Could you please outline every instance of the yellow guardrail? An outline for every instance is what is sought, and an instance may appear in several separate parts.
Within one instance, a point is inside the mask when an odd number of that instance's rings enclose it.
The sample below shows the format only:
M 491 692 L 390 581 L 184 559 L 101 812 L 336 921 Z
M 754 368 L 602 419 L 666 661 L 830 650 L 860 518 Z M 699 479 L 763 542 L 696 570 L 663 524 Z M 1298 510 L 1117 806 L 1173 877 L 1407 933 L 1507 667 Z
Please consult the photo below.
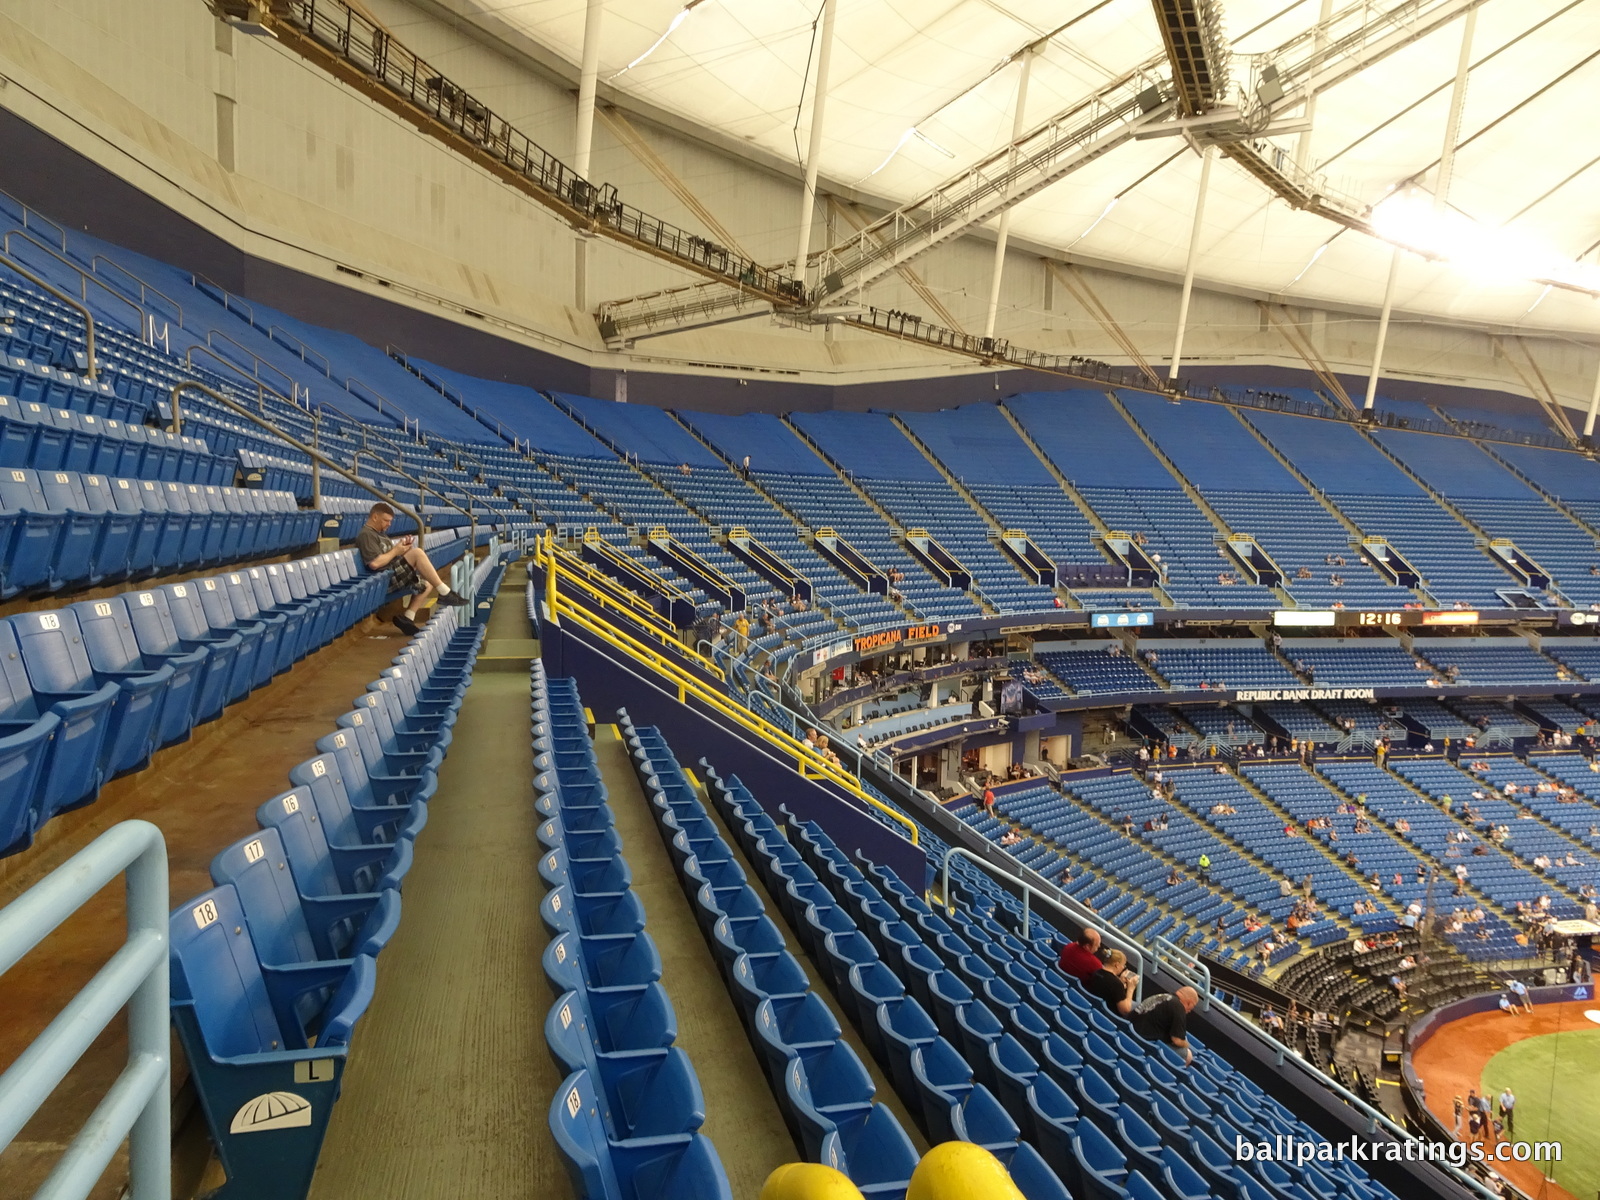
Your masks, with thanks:
M 563 572 L 604 606 L 621 611 L 633 619 L 652 625 L 670 636 L 676 636 L 675 627 L 651 606 L 649 602 L 612 577 L 567 551 L 559 549 Z
M 675 687 L 680 704 L 694 697 L 744 730 L 754 734 L 795 760 L 797 770 L 804 778 L 829 782 L 903 826 L 912 845 L 920 844 L 916 823 L 866 792 L 856 778 L 796 738 L 713 689 L 654 648 L 552 589 L 546 605 L 559 621 L 570 620 L 665 678 Z
M 658 614 L 647 606 L 641 611 L 611 596 L 593 583 L 588 566 L 568 552 L 555 547 L 552 532 L 536 541 L 533 558 L 536 564 L 543 566 L 546 572 L 547 607 L 553 612 L 558 611 L 556 584 L 561 577 L 595 601 L 602 608 L 613 610 L 645 626 L 645 631 L 719 680 L 725 680 L 725 673 L 715 662 L 684 643 L 677 635 L 675 629 L 661 620 Z

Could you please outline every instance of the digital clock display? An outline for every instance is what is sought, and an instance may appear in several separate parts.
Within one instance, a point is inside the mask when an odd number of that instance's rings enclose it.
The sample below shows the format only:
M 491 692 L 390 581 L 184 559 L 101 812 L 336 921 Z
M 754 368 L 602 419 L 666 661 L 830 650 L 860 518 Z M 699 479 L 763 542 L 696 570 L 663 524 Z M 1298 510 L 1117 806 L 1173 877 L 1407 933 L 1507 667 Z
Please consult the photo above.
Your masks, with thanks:
M 1344 613 L 1336 614 L 1337 617 L 1356 618 L 1353 622 L 1336 620 L 1336 624 L 1355 624 L 1361 626 L 1399 626 L 1403 624 L 1404 613 L 1400 611 L 1365 611 L 1354 613 Z
M 1274 624 L 1279 627 L 1302 628 L 1347 628 L 1351 627 L 1392 628 L 1415 626 L 1456 626 L 1478 624 L 1479 612 L 1468 610 L 1426 611 L 1414 609 L 1376 611 L 1338 610 L 1279 610 L 1274 615 Z

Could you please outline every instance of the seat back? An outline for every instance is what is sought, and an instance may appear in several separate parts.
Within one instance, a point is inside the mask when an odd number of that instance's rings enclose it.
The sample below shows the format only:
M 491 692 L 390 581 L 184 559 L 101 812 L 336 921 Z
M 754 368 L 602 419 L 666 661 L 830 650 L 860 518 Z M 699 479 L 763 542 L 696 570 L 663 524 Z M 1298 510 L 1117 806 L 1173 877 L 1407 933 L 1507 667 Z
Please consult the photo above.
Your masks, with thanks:
M 85 511 L 105 514 L 117 511 L 115 500 L 111 493 L 110 483 L 106 476 L 95 474 L 85 474 L 78 477 L 79 488 L 82 494 Z
M 213 631 L 200 598 L 198 585 L 193 581 L 185 583 L 169 584 L 157 589 L 166 594 L 169 610 L 178 638 L 187 641 L 208 640 L 213 637 Z
M 216 576 L 193 581 L 194 589 L 207 622 L 212 630 L 222 631 L 235 627 L 240 621 L 233 608 L 226 589 Z
M 586 1197 L 620 1197 L 624 1194 L 619 1185 L 593 1080 L 587 1070 L 578 1070 L 567 1077 L 557 1090 L 550 1112 L 551 1131 L 568 1171 L 576 1195 Z
M 227 884 L 234 886 L 261 962 L 274 966 L 313 961 L 318 957 L 297 893 L 295 878 L 288 866 L 288 858 L 278 830 L 269 828 L 240 840 L 219 853 L 211 863 L 211 879 L 219 886 Z
M 286 1043 L 262 977 L 256 948 L 234 886 L 225 883 L 193 899 L 173 913 L 169 923 L 173 1003 L 190 1005 L 211 1057 L 220 1059 L 282 1050 Z
M 132 630 L 141 652 L 165 655 L 182 653 L 183 649 L 171 611 L 167 592 L 163 589 L 125 593 L 124 597 Z
M 84 647 L 91 667 L 96 671 L 130 671 L 143 669 L 144 665 L 124 597 L 117 595 L 101 600 L 79 602 L 71 606 L 79 623 Z
M 71 608 L 50 611 L 19 614 L 9 619 L 16 633 L 23 662 L 35 691 L 54 694 L 92 692 L 97 688 L 76 614 Z
M 286 570 L 290 563 L 281 567 L 277 564 L 270 564 L 261 569 L 265 572 L 267 585 L 276 605 L 288 605 L 293 603 L 296 598 L 289 583 Z
M 31 469 L 10 468 L 0 471 L 0 505 L 9 510 L 43 512 L 49 511 L 49 505 L 40 486 L 37 472 Z
M 290 597 L 294 600 L 304 600 L 314 588 L 308 588 L 308 582 L 303 575 L 298 564 L 294 562 L 289 562 L 282 565 L 283 576 L 290 593 Z
M 140 490 L 135 481 L 124 478 L 107 479 L 107 487 L 112 509 L 118 512 L 129 514 L 140 514 L 146 511 Z
M 137 493 L 142 511 L 152 513 L 182 512 L 187 510 L 169 506 L 168 493 L 164 485 L 157 481 L 146 479 L 141 479 L 136 482 Z
M 39 712 L 31 684 L 21 658 L 16 633 L 10 621 L 0 620 L 0 720 L 13 721 L 31 721 L 38 718 Z
M 259 604 L 254 590 L 246 572 L 234 571 L 218 578 L 219 585 L 225 594 L 236 620 L 243 622 L 255 621 L 260 618 Z
M 325 896 L 342 894 L 344 890 L 315 806 L 307 788 L 295 788 L 268 800 L 257 809 L 256 817 L 262 828 L 276 829 L 297 888 L 305 896 Z
M 346 789 L 340 761 L 336 753 L 319 754 L 291 768 L 288 778 L 298 787 L 309 790 L 322 823 L 325 837 L 334 845 L 358 845 L 364 840 L 360 835 L 351 806 L 351 799 Z

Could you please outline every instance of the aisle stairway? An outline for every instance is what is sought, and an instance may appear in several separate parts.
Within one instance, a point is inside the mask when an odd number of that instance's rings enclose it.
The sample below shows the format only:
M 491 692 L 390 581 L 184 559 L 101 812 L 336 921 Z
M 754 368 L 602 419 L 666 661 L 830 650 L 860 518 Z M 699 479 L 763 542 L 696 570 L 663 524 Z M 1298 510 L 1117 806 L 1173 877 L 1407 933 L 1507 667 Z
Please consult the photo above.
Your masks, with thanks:
M 539 851 L 528 809 L 532 767 L 521 736 L 506 736 L 526 723 L 528 685 L 522 672 L 478 669 L 463 698 L 425 836 L 418 840 L 405 891 L 405 921 L 379 961 L 375 998 L 361 1026 L 313 1185 L 313 1200 L 377 1195 L 396 1200 L 430 1200 L 468 1196 L 490 1200 L 560 1195 L 566 1186 L 542 1114 L 542 1100 L 559 1082 L 534 1021 L 518 999 L 539 991 L 538 954 L 545 939 L 537 917 L 538 889 L 530 865 Z M 525 597 L 508 584 L 495 601 L 490 633 L 508 610 L 519 618 Z

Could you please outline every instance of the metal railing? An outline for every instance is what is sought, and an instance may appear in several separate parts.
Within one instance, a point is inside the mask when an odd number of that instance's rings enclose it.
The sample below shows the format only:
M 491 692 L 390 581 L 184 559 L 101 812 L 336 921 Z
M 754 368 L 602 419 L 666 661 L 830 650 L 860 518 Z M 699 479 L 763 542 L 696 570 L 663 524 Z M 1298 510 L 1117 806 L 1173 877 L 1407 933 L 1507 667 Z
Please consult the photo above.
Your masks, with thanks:
M 87 378 L 92 382 L 99 376 L 95 350 L 94 319 L 86 306 L 37 275 L 7 254 L 0 254 L 0 263 L 80 313 L 85 323 Z
M 307 455 L 313 462 L 332 469 L 340 475 L 412 519 L 417 525 L 419 544 L 428 531 L 425 522 L 420 514 L 325 455 L 319 450 L 302 442 L 265 418 L 252 412 L 243 405 L 204 384 L 190 381 L 180 383 L 172 389 L 170 395 L 174 432 L 181 431 L 180 395 L 187 391 L 199 392 L 256 425 L 269 431 L 290 446 Z
M 214 328 L 207 331 L 205 343 L 207 348 L 212 350 L 214 356 L 226 360 L 225 355 L 219 354 L 213 342 L 214 338 L 220 339 L 249 358 L 254 368 L 251 374 L 258 382 L 262 382 L 260 373 L 263 367 L 281 378 L 289 384 L 289 392 L 297 406 L 300 390 L 298 382 L 285 372 L 264 359 L 229 335 Z
M 417 427 L 420 437 L 420 419 L 414 418 L 402 407 L 384 396 L 365 382 L 355 377 L 347 377 L 344 384 L 344 390 L 352 396 L 376 408 L 380 415 L 398 414 L 402 420 L 402 428 L 409 434 L 413 425 Z M 360 387 L 370 395 L 370 399 L 357 393 L 352 385 Z
M 151 295 L 157 296 L 168 303 L 175 312 L 180 329 L 185 325 L 183 308 L 179 302 L 111 259 L 96 253 L 90 260 L 90 271 L 98 275 L 102 264 L 125 276 L 138 285 L 140 303 L 147 306 Z M 153 330 L 153 314 L 149 318 Z
M 0 248 L 15 261 L 21 261 L 11 249 L 11 238 L 17 237 L 47 255 L 58 263 L 77 273 L 80 280 L 80 299 L 86 312 L 89 301 L 88 285 L 92 282 L 117 301 L 133 309 L 136 314 L 136 324 L 141 342 L 146 340 L 147 332 L 154 333 L 148 315 L 142 307 L 124 294 L 71 260 L 39 241 L 30 234 L 20 229 L 11 229 L 0 240 Z
M 35 222 L 50 229 L 54 232 L 63 252 L 67 250 L 67 238 L 65 228 L 32 208 L 0 188 L 0 196 L 16 208 L 22 228 L 31 230 Z
M 585 230 L 609 236 L 701 273 L 793 303 L 800 299 L 800 283 L 782 271 L 761 264 L 743 254 L 630 207 L 620 200 L 615 187 L 586 180 L 445 74 L 413 53 L 370 19 L 341 0 L 270 0 L 274 31 L 283 42 L 316 61 L 330 56 L 343 70 L 355 69 L 370 90 L 381 95 L 387 105 L 402 104 L 409 114 L 425 115 L 455 148 L 493 162 L 496 172 L 507 172 L 536 199 Z
M 1146 955 L 1142 946 L 1113 926 L 1107 925 L 1102 917 L 1055 889 L 1053 894 L 1015 874 L 1003 870 L 962 847 L 950 847 L 943 862 L 940 898 L 947 911 L 954 911 L 950 890 L 951 860 L 957 857 L 965 859 L 995 875 L 1005 883 L 1020 888 L 1023 894 L 1023 938 L 1031 942 L 1031 897 L 1037 896 L 1046 903 L 1060 909 L 1086 928 L 1093 927 L 1100 935 L 1104 944 L 1122 950 L 1139 980 L 1134 998 L 1142 1000 Z M 1203 999 L 1209 996 L 1209 973 L 1203 967 L 1205 985 L 1195 984 Z
M 0 1077 L 0 1148 L 7 1146 L 123 1008 L 128 1008 L 128 1063 L 36 1193 L 35 1200 L 80 1200 L 88 1196 L 125 1137 L 129 1139 L 130 1200 L 168 1200 L 171 1190 L 169 971 L 167 854 L 161 831 L 149 822 L 134 820 L 115 825 L 0 912 L 0 974 L 10 969 L 117 876 L 126 873 L 127 939 L 121 948 Z

